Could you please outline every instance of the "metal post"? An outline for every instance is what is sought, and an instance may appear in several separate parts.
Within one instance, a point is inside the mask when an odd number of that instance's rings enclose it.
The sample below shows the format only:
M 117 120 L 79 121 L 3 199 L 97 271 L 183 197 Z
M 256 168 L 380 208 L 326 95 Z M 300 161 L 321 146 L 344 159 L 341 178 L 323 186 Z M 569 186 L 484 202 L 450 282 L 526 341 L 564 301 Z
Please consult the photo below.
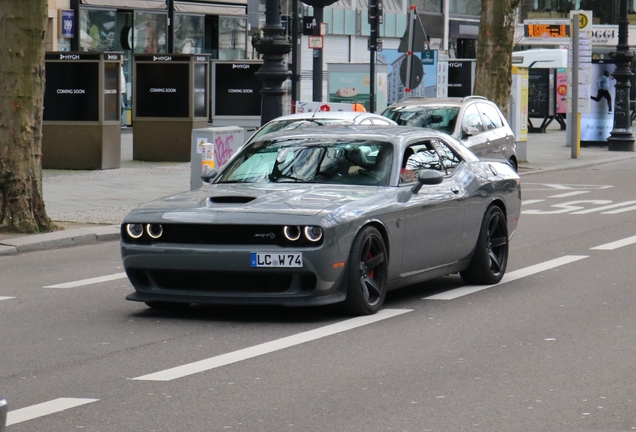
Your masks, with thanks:
M 253 37 L 252 43 L 258 53 L 263 55 L 263 64 L 255 74 L 263 83 L 261 111 L 261 125 L 283 114 L 282 103 L 285 92 L 284 83 L 290 74 L 284 62 L 284 54 L 290 53 L 291 45 L 285 35 L 285 31 L 281 21 L 280 0 L 266 0 L 266 22 L 261 38 L 257 33 Z
M 571 158 L 577 158 L 580 151 L 580 133 L 579 110 L 579 57 L 580 39 L 579 14 L 575 12 L 572 16 L 571 28 L 572 30 L 572 59 L 571 72 L 572 76 L 571 89 L 571 110 L 569 122 L 569 128 L 571 147 Z
M 629 23 L 627 11 L 627 0 L 620 0 L 620 12 L 617 50 L 610 53 L 610 58 L 616 63 L 617 67 L 613 75 L 616 80 L 615 88 L 616 90 L 613 128 L 608 139 L 608 150 L 613 151 L 634 151 L 634 143 L 635 139 L 631 129 L 630 108 L 630 80 L 632 73 L 629 67 L 634 55 L 629 49 L 628 39 Z
M 322 102 L 323 78 L 323 49 L 313 49 L 313 102 Z M 324 6 L 314 6 L 314 17 L 317 29 L 319 29 L 324 18 Z
M 410 96 L 411 86 L 411 79 L 412 63 L 413 55 L 414 33 L 414 22 L 417 16 L 416 13 L 416 6 L 412 5 L 410 8 L 408 28 L 408 38 L 406 58 L 407 59 L 403 60 L 407 62 L 406 67 L 405 92 L 405 96 Z
M 300 68 L 301 64 L 300 54 L 301 56 L 301 49 L 300 45 L 301 37 L 300 27 L 302 22 L 302 18 L 300 12 L 300 0 L 292 0 L 292 13 L 293 17 L 291 21 L 292 29 L 292 55 L 291 72 L 292 74 L 291 78 L 292 82 L 291 93 L 292 104 L 295 104 L 299 100 L 300 96 L 301 70 Z
M 370 62 L 370 78 L 369 82 L 370 88 L 369 112 L 375 112 L 375 84 L 377 47 L 378 29 L 378 20 L 377 16 L 378 12 L 377 4 L 377 0 L 369 0 L 369 13 L 370 33 L 369 40 Z

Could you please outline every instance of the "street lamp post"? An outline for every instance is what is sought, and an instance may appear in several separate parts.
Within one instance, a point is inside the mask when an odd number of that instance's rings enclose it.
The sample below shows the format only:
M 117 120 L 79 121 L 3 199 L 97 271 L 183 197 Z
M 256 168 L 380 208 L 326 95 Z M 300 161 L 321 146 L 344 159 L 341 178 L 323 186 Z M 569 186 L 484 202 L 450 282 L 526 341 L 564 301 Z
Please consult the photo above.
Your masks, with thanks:
M 632 75 L 630 68 L 630 64 L 634 57 L 634 53 L 629 50 L 628 38 L 629 24 L 627 9 L 627 0 L 620 0 L 620 12 L 617 50 L 610 53 L 610 57 L 617 65 L 614 75 L 616 82 L 615 86 L 616 90 L 613 128 L 608 139 L 608 150 L 613 151 L 634 151 L 634 143 L 635 139 L 631 130 L 630 107 L 630 79 Z
M 284 83 L 291 73 L 285 64 L 284 55 L 290 52 L 291 44 L 285 35 L 285 31 L 281 21 L 281 15 L 280 0 L 266 0 L 266 23 L 263 28 L 262 37 L 256 33 L 252 39 L 252 43 L 257 52 L 263 55 L 263 65 L 255 74 L 263 83 L 261 109 L 261 125 L 283 114 L 282 105 L 283 95 L 285 94 Z

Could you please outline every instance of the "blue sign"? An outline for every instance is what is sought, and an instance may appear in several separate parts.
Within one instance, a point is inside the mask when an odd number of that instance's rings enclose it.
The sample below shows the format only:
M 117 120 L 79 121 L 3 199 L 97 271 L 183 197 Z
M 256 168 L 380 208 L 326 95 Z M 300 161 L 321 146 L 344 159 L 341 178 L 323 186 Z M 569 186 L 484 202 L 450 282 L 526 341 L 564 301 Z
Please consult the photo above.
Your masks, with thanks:
M 63 38 L 73 38 L 75 31 L 75 18 L 74 20 L 75 10 L 61 10 L 61 29 L 60 36 Z

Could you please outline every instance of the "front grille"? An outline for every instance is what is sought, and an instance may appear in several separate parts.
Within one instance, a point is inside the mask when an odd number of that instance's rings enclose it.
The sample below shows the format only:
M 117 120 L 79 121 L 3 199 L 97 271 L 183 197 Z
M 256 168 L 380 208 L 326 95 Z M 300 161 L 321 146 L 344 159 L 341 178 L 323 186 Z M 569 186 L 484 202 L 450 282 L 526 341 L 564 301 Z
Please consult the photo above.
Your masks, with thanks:
M 312 243 L 301 237 L 298 241 L 292 242 L 285 240 L 283 233 L 283 226 L 267 225 L 221 225 L 199 224 L 161 224 L 163 228 L 163 235 L 158 239 L 152 239 L 145 235 L 138 239 L 132 239 L 127 236 L 123 237 L 127 243 L 138 244 L 153 244 L 160 243 L 206 245 L 274 245 L 282 247 L 315 247 L 322 244 L 322 240 Z M 126 233 L 123 225 L 121 233 Z
M 127 274 L 135 286 L 139 288 L 191 292 L 218 293 L 283 293 L 293 288 L 297 288 L 303 291 L 310 291 L 314 289 L 316 282 L 316 276 L 310 273 L 301 274 L 265 272 L 264 273 L 209 271 L 162 270 L 128 269 Z

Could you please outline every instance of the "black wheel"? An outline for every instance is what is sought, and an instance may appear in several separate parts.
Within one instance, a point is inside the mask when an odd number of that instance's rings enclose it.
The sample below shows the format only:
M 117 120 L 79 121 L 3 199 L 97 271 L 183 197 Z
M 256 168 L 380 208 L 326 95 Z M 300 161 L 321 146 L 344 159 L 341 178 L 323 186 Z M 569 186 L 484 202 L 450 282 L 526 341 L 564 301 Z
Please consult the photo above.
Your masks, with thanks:
M 385 299 L 388 268 L 388 257 L 384 241 L 379 231 L 370 225 L 360 231 L 355 238 L 350 251 L 348 265 L 348 289 L 345 304 L 348 311 L 356 315 L 368 315 L 376 313 L 381 307 Z
M 189 307 L 189 303 L 168 302 L 154 301 L 146 302 L 145 303 L 147 306 L 153 309 L 164 311 L 173 311 L 182 310 Z
M 509 163 L 516 173 L 517 171 L 518 173 L 518 166 L 516 160 L 513 158 L 512 157 L 509 161 Z
M 499 207 L 493 205 L 487 210 L 483 220 L 475 251 L 468 268 L 459 274 L 466 283 L 487 285 L 499 283 L 506 271 L 508 256 L 508 235 L 506 219 L 502 211 Z

